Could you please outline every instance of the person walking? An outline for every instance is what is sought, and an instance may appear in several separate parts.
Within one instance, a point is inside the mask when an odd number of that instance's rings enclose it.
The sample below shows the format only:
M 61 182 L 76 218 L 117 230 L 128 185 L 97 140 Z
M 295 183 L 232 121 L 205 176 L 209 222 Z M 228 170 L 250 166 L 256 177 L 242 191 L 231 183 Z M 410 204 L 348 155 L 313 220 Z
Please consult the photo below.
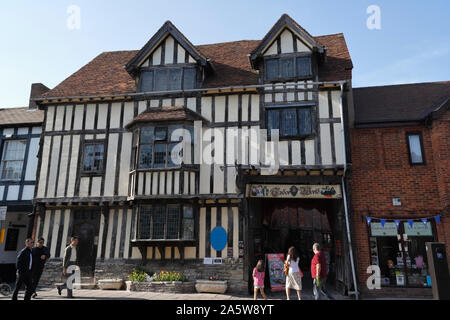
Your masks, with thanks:
M 286 292 L 287 300 L 290 300 L 290 289 L 294 289 L 297 292 L 298 300 L 301 300 L 302 280 L 302 274 L 299 265 L 300 260 L 299 255 L 296 249 L 293 246 L 288 249 L 288 255 L 285 263 L 289 265 L 289 270 L 286 276 Z
M 43 272 L 46 261 L 50 258 L 50 250 L 44 244 L 45 241 L 44 238 L 40 237 L 36 245 L 32 250 L 32 255 L 34 263 L 32 269 L 32 278 L 33 292 L 32 299 L 37 297 L 36 289 L 38 285 L 40 279 Z
M 319 300 L 322 294 L 323 295 L 327 296 L 329 300 L 334 300 L 334 298 L 328 291 L 326 287 L 327 270 L 327 266 L 326 259 L 324 255 L 320 250 L 320 246 L 318 243 L 314 243 L 313 248 L 314 256 L 311 262 L 311 276 L 313 279 L 313 292 L 315 300 Z
M 256 266 L 253 271 L 254 289 L 254 300 L 257 300 L 258 291 L 260 291 L 261 295 L 263 296 L 264 300 L 267 300 L 267 298 L 264 291 L 264 281 L 265 275 L 264 266 L 264 262 L 263 260 L 259 260 Z
M 68 288 L 67 283 L 67 279 L 69 278 L 70 274 L 67 273 L 67 268 L 72 265 L 77 265 L 78 259 L 78 253 L 77 246 L 79 241 L 78 237 L 74 236 L 72 237 L 71 238 L 71 244 L 65 248 L 64 256 L 63 261 L 63 270 L 62 274 L 65 279 L 66 279 L 63 285 L 61 285 L 57 286 L 58 293 L 60 296 L 63 289 L 67 289 L 67 298 L 74 298 L 73 295 L 73 290 Z
M 32 274 L 31 272 L 33 264 L 32 249 L 34 242 L 31 238 L 27 238 L 25 242 L 25 246 L 20 252 L 17 258 L 16 268 L 18 272 L 15 289 L 13 293 L 12 300 L 17 300 L 18 293 L 24 283 L 26 287 L 26 290 L 24 300 L 30 300 L 33 292 L 32 283 Z

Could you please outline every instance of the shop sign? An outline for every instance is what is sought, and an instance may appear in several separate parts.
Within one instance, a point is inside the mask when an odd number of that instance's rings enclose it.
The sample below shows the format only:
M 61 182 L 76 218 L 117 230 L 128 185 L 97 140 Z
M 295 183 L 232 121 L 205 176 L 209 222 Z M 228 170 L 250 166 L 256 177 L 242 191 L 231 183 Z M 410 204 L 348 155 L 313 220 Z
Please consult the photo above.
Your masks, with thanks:
M 268 254 L 266 255 L 268 266 L 269 275 L 271 288 L 272 291 L 285 291 L 285 277 L 283 273 L 284 263 L 284 254 L 280 253 L 281 254 Z
M 432 236 L 432 232 L 431 223 L 429 222 L 428 221 L 426 227 L 423 222 L 414 222 L 412 228 L 408 222 L 404 223 L 405 233 L 409 236 Z
M 382 224 L 378 222 L 372 222 L 370 226 L 371 226 L 371 235 L 374 236 L 397 236 L 397 228 L 395 222 L 386 222 L 383 227 Z
M 341 187 L 337 185 L 275 185 L 261 184 L 257 185 L 247 185 L 247 196 L 253 198 L 305 198 L 328 199 L 342 199 Z

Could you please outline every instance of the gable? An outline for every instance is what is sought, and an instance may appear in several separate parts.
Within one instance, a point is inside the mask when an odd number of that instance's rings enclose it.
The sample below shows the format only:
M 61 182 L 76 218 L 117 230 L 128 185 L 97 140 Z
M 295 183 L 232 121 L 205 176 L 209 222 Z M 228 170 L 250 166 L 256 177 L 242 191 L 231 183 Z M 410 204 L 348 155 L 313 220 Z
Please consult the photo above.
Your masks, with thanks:
M 190 64 L 194 64 L 197 62 L 181 44 L 175 39 L 171 35 L 167 35 L 154 50 L 149 52 L 137 65 L 137 67 L 144 67 L 161 65 L 182 64 L 188 63 Z
M 312 52 L 312 45 L 308 44 L 295 33 L 290 29 L 286 27 L 280 31 L 266 47 L 262 49 L 262 54 L 265 56 L 288 53 L 303 52 Z

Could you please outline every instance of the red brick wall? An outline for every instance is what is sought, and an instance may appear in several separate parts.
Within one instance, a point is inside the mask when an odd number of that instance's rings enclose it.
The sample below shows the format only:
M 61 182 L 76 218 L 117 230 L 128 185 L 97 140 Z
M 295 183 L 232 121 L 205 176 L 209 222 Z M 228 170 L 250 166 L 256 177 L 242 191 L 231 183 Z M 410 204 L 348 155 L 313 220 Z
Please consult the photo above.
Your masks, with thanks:
M 368 228 L 365 219 L 368 214 L 372 217 L 392 219 L 396 218 L 405 219 L 436 215 L 444 212 L 446 216 L 441 218 L 441 224 L 437 226 L 437 240 L 447 244 L 447 254 L 450 259 L 450 223 L 448 215 L 449 194 L 450 142 L 449 112 L 445 116 L 441 116 L 438 121 L 434 121 L 431 129 L 421 126 L 351 129 L 352 173 L 351 181 L 354 230 L 353 240 L 357 248 L 358 278 L 361 290 L 366 291 L 367 268 L 370 264 Z M 409 153 L 406 136 L 407 132 L 422 132 L 426 165 L 411 166 L 409 160 Z M 391 199 L 395 197 L 399 197 L 402 203 L 402 207 L 394 207 Z M 381 289 L 381 293 L 392 296 L 392 289 Z M 410 291 L 399 291 L 406 293 Z

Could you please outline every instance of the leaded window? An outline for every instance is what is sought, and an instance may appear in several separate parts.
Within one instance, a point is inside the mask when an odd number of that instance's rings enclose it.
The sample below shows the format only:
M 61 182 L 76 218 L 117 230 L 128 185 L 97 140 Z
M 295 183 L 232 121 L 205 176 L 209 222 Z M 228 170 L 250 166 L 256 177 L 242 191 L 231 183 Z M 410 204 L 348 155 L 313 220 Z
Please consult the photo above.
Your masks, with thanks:
M 312 77 L 312 70 L 311 57 L 309 56 L 297 57 L 293 56 L 291 57 L 271 58 L 265 60 L 265 79 L 270 81 L 279 80 L 285 80 L 298 78 L 303 79 Z
M 140 207 L 139 213 L 137 237 L 141 240 L 194 240 L 194 213 L 192 205 L 168 204 L 170 205 L 144 205 Z
M 312 134 L 312 124 L 311 107 L 291 107 L 287 108 L 277 107 L 267 108 L 267 123 L 268 135 L 271 136 L 271 130 L 278 129 L 280 137 L 281 138 L 304 137 Z
M 104 144 L 102 143 L 92 142 L 94 143 L 85 143 L 84 147 L 83 162 L 82 173 L 99 173 L 103 172 L 104 152 Z
M 163 91 L 173 91 L 194 89 L 196 86 L 196 69 L 192 67 L 181 67 L 159 68 L 157 67 L 150 70 L 147 69 L 141 72 L 140 83 L 140 92 Z
M 5 140 L 4 145 L 1 166 L 1 180 L 20 180 L 22 175 L 22 171 L 26 148 L 27 140 Z

